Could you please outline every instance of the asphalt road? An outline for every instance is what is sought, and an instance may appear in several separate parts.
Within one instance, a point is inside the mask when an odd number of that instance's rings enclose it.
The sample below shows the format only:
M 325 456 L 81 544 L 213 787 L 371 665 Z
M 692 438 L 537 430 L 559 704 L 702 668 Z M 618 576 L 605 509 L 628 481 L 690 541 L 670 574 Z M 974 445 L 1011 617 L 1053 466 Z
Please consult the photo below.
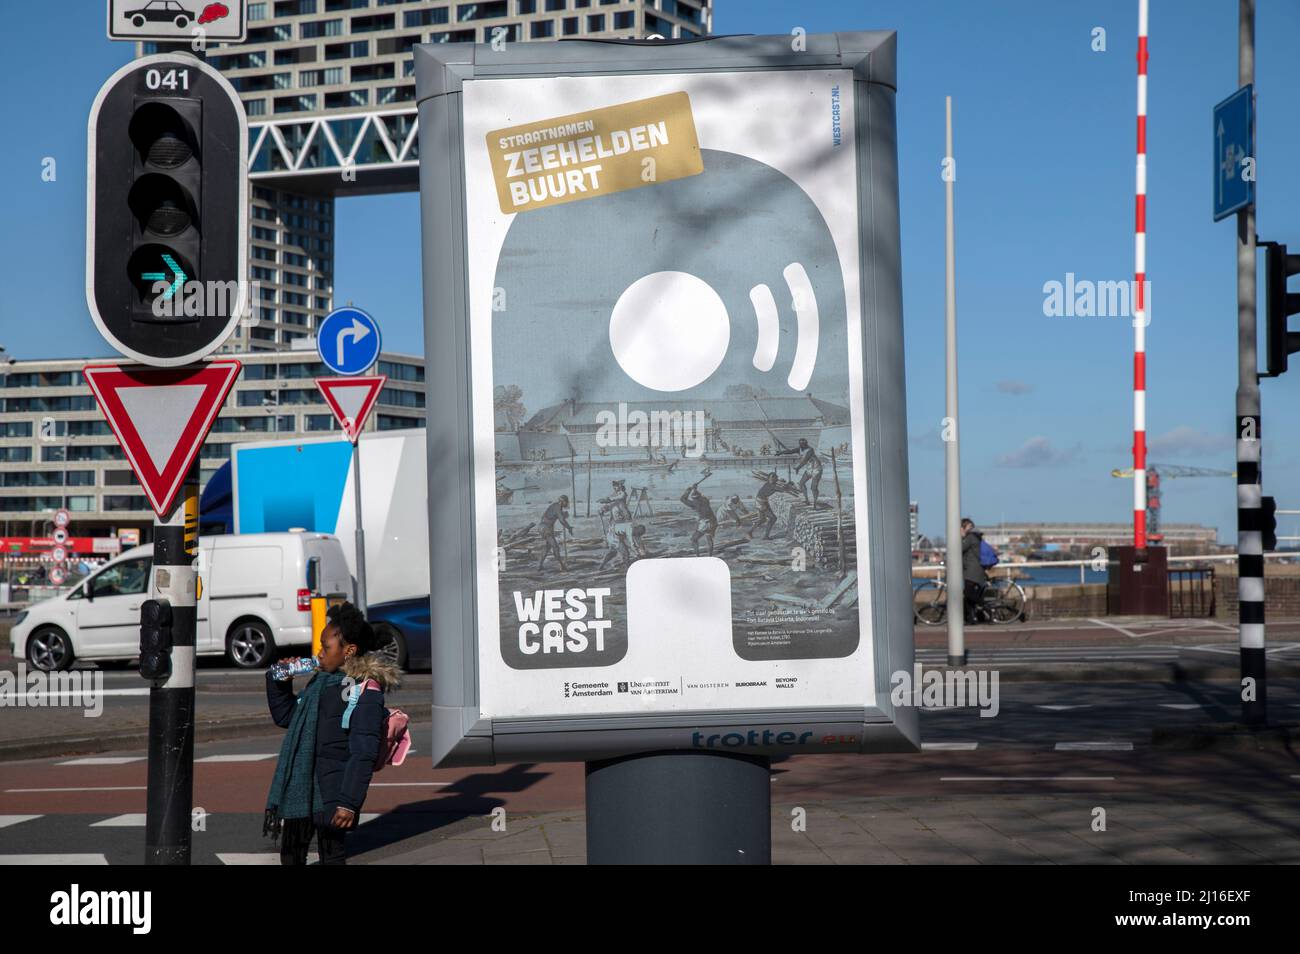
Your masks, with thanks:
M 774 819 L 800 804 L 846 804 L 877 800 L 973 800 L 981 805 L 1005 798 L 1083 799 L 1085 803 L 1128 798 L 1183 808 L 1200 803 L 1221 814 L 1225 801 L 1242 811 L 1270 814 L 1273 849 L 1300 850 L 1300 810 L 1292 809 L 1300 784 L 1300 760 L 1286 749 L 1183 751 L 1152 746 L 1152 728 L 1233 721 L 1238 709 L 1233 683 L 1010 683 L 1000 687 L 1000 711 L 995 718 L 981 718 L 976 709 L 922 709 L 923 753 L 885 756 L 796 756 L 774 763 L 772 773 Z M 90 757 L 0 762 L 0 863 L 142 862 L 143 858 L 146 763 L 143 748 Z M 428 723 L 415 724 L 415 751 L 404 766 L 386 769 L 374 778 L 361 828 L 350 838 L 350 856 L 356 863 L 402 857 L 463 833 L 488 830 L 494 808 L 516 817 L 582 812 L 584 767 L 577 763 L 510 765 L 458 770 L 432 770 L 428 760 Z M 278 735 L 196 745 L 195 806 L 205 810 L 205 830 L 194 833 L 195 864 L 274 864 L 275 852 L 261 836 L 261 812 L 278 748 Z M 1300 684 L 1293 680 L 1270 684 L 1270 706 L 1276 721 L 1300 719 Z M 1037 819 L 1033 830 L 1003 833 L 1027 849 L 1048 836 Z
M 1135 678 L 1149 680 L 1184 678 L 1186 674 L 1230 677 L 1238 662 L 1235 628 L 1215 620 L 1101 619 L 1093 620 L 1061 620 L 1001 626 L 971 626 L 966 635 L 971 667 L 997 670 L 1003 682 L 1031 678 Z M 118 736 L 124 742 L 148 729 L 148 687 L 130 665 L 118 663 L 103 666 L 103 710 L 87 710 L 95 700 L 70 696 L 59 706 L 8 706 L 0 723 L 0 761 L 14 756 L 5 752 L 17 743 L 62 740 L 54 755 L 105 751 L 104 736 Z M 198 677 L 199 740 L 213 737 L 212 723 L 231 723 L 242 734 L 273 730 L 265 716 L 263 673 L 238 671 L 218 659 L 200 659 Z M 1269 623 L 1269 659 L 1279 667 L 1279 675 L 1300 676 L 1300 620 L 1274 620 Z M 432 680 L 428 673 L 407 673 L 393 703 L 417 716 L 428 713 Z M 946 634 L 943 626 L 917 626 L 917 661 L 926 665 L 943 665 L 946 658 Z M 0 650 L 0 669 L 16 672 L 20 661 Z M 47 754 L 28 745 L 16 755 Z M 94 663 L 82 663 L 78 671 L 101 671 Z
M 57 755 L 105 751 L 105 738 L 140 736 L 148 730 L 148 684 L 135 669 L 121 666 L 102 669 L 89 664 L 76 670 L 102 677 L 102 692 L 70 693 L 61 697 L 61 705 L 21 705 L 0 709 L 0 767 L 6 759 L 6 750 L 19 746 L 18 755 L 44 754 Z M 203 661 L 197 674 L 196 716 L 201 740 L 223 727 L 243 735 L 278 732 L 268 716 L 265 692 L 265 670 L 240 671 L 216 662 Z M 388 704 L 415 714 L 427 714 L 431 703 L 431 676 L 427 673 L 407 673 L 401 688 L 389 694 Z M 0 667 L 13 671 L 16 665 L 10 660 L 0 663 Z
M 1099 619 L 973 627 L 968 632 L 969 666 L 998 671 L 1002 682 L 1037 679 L 1182 681 L 1232 677 L 1239 662 L 1234 630 L 1214 620 L 1121 620 Z M 75 694 L 62 698 L 59 706 L 8 705 L 0 722 L 0 763 L 15 758 L 101 752 L 136 744 L 148 728 L 148 688 L 132 666 L 79 664 L 78 671 L 102 673 L 103 698 Z M 262 671 L 237 671 L 217 659 L 201 659 L 198 672 L 197 737 L 200 741 L 275 732 L 266 714 Z M 1300 676 L 1300 620 L 1271 621 L 1268 656 L 1276 674 L 1272 678 Z M 418 717 L 428 714 L 431 697 L 431 675 L 410 672 L 391 702 Z M 916 635 L 918 661 L 927 666 L 942 666 L 946 659 L 944 628 L 918 627 Z M 21 661 L 0 654 L 0 670 L 17 671 Z

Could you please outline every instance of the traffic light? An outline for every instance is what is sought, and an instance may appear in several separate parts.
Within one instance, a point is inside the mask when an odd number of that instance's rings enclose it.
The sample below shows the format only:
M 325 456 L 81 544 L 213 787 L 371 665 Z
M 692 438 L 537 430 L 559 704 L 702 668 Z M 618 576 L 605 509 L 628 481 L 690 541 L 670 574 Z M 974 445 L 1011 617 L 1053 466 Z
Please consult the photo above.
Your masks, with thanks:
M 1287 291 L 1287 282 L 1289 277 L 1300 272 L 1300 255 L 1288 254 L 1286 245 L 1273 242 L 1264 242 L 1266 253 L 1266 331 L 1267 355 L 1266 376 L 1277 376 L 1287 371 L 1289 354 L 1300 351 L 1300 332 L 1288 331 L 1288 317 L 1300 311 L 1300 294 Z
M 140 673 L 142 677 L 156 681 L 166 680 L 171 674 L 171 652 L 173 644 L 172 621 L 172 610 L 169 601 L 152 599 L 142 602 L 140 610 Z
M 1259 512 L 1260 527 L 1262 540 L 1262 548 L 1264 552 L 1271 552 L 1277 550 L 1277 540 L 1276 499 L 1270 496 L 1263 496 L 1261 500 L 1261 504 Z
M 219 348 L 234 329 L 247 303 L 247 118 L 231 83 L 207 63 L 183 54 L 162 54 L 137 59 L 115 73 L 102 87 L 91 110 L 88 129 L 87 300 L 94 322 L 108 341 L 124 355 L 157 367 L 188 364 Z

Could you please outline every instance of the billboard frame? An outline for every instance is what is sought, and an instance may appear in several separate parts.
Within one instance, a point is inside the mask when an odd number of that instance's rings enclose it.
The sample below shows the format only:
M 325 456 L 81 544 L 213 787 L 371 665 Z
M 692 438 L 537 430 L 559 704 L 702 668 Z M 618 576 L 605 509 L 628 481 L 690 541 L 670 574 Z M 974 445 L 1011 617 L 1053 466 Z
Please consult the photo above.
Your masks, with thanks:
M 444 767 L 487 765 L 515 761 L 584 761 L 662 750 L 701 749 L 755 755 L 844 752 L 910 752 L 919 749 L 919 719 L 914 707 L 891 703 L 891 674 L 914 667 L 896 131 L 896 34 L 891 31 L 806 35 L 799 51 L 791 36 L 722 36 L 691 41 L 575 40 L 556 43 L 429 44 L 414 48 L 420 132 L 420 188 L 426 355 L 426 415 L 429 499 L 430 577 L 433 674 L 433 764 Z M 759 708 L 500 719 L 483 717 L 479 698 L 474 479 L 474 439 L 470 371 L 470 323 L 462 92 L 465 83 L 483 79 L 828 69 L 852 71 L 854 88 L 864 415 L 870 423 L 866 468 L 873 478 L 867 490 L 870 599 L 877 705 L 852 707 Z

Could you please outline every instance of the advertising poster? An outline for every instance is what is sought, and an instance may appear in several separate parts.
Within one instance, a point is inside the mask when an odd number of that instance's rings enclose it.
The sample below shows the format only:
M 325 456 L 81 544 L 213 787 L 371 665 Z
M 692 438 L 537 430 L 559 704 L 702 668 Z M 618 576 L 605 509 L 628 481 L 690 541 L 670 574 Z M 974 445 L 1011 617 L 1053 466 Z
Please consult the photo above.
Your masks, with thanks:
M 818 70 L 476 80 L 465 85 L 463 106 L 472 396 L 480 709 L 490 718 L 874 705 L 873 641 L 866 547 L 869 421 L 864 420 L 853 77 L 848 70 Z

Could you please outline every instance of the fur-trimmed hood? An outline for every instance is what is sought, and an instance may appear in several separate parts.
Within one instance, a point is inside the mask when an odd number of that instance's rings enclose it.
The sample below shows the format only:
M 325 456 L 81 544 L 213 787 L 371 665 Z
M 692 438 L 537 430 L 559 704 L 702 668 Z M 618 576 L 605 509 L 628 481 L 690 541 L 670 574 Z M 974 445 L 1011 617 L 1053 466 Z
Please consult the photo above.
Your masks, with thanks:
M 352 656 L 345 660 L 341 669 L 343 673 L 359 683 L 367 679 L 375 679 L 386 693 L 400 686 L 400 671 L 398 667 L 374 653 Z

